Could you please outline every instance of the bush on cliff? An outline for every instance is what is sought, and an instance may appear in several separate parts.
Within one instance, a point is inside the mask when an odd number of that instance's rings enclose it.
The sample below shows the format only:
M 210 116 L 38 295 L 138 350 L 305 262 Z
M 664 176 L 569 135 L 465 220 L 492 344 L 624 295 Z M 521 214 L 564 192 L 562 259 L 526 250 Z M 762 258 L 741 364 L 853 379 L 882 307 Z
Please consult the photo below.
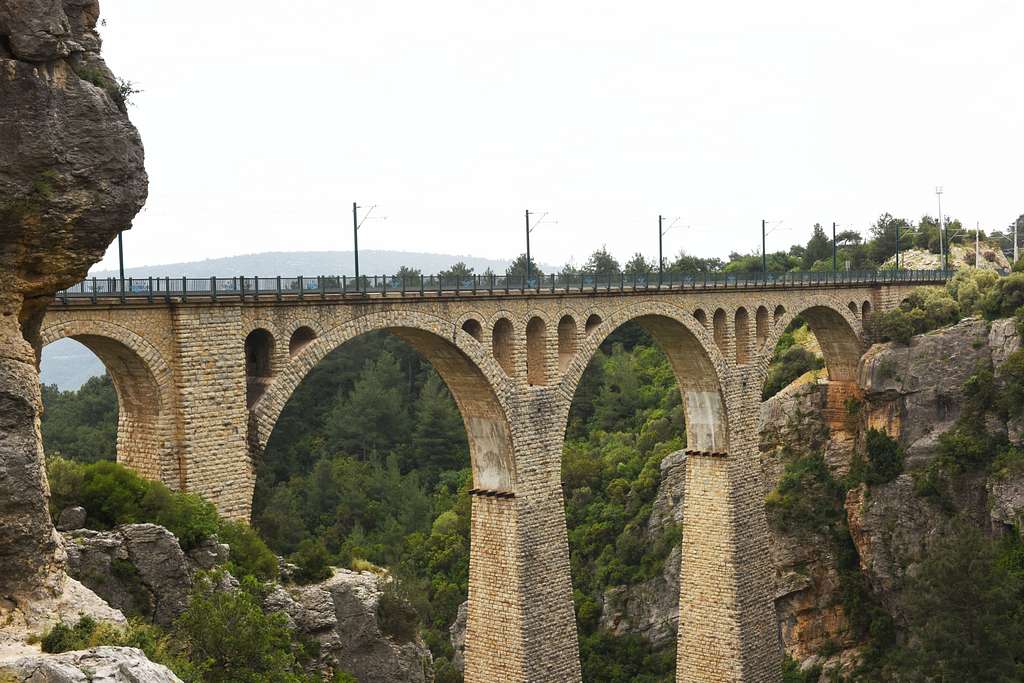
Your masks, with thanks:
M 172 491 L 160 482 L 146 480 L 122 465 L 109 461 L 82 463 L 51 456 L 47 461 L 47 473 L 51 490 L 51 514 L 55 515 L 67 506 L 83 506 L 88 513 L 87 524 L 90 528 L 109 529 L 121 524 L 138 523 L 154 523 L 165 527 L 177 537 L 184 550 L 189 550 L 205 539 L 215 536 L 230 546 L 230 569 L 240 576 L 249 574 L 267 581 L 277 576 L 277 558 L 247 524 L 220 519 L 213 505 L 195 495 Z
M 188 608 L 168 631 L 154 625 L 133 621 L 122 627 L 84 617 L 74 624 L 59 623 L 41 637 L 41 647 L 46 652 L 57 653 L 103 646 L 127 646 L 142 649 L 150 660 L 171 668 L 186 683 L 312 683 L 330 680 L 336 683 L 349 683 L 353 678 L 343 673 L 327 678 L 304 671 L 302 664 L 310 659 L 304 644 L 294 639 L 283 613 L 266 614 L 261 608 L 262 588 L 254 578 L 246 577 L 237 589 L 223 590 L 215 575 L 199 577 Z
M 870 485 L 882 484 L 892 481 L 903 472 L 904 453 L 899 443 L 885 432 L 873 428 L 868 430 L 866 437 L 867 465 L 863 480 Z
M 868 321 L 868 329 L 878 341 L 893 341 L 908 345 L 911 337 L 958 322 L 961 316 L 961 307 L 946 289 L 936 287 L 918 288 L 911 293 L 897 309 L 873 315 Z

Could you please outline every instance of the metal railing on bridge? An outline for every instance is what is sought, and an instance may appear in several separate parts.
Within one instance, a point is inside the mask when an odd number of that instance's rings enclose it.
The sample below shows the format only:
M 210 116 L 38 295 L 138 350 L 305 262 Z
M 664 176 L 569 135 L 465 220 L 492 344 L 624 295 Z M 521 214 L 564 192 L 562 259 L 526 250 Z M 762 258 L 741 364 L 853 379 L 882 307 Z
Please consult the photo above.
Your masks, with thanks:
M 90 278 L 57 293 L 55 298 L 66 304 L 73 300 L 177 300 L 202 299 L 325 298 L 329 296 L 347 296 L 515 294 L 542 294 L 580 292 L 616 292 L 856 286 L 899 283 L 916 284 L 938 284 L 946 281 L 951 273 L 941 270 L 878 270 L 868 271 L 757 273 L 694 273 L 672 272 L 588 274 L 580 273 L 537 276 L 487 274 L 462 276 L 377 276 L 251 277 L 246 276 L 193 278 L 184 277 L 108 278 Z

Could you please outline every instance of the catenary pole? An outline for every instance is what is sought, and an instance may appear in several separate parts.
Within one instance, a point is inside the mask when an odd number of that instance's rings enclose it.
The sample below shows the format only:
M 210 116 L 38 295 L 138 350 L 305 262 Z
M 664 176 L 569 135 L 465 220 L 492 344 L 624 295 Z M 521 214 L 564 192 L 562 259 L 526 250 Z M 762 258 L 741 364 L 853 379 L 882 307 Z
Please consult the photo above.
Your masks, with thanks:
M 123 252 L 123 231 L 118 231 L 118 246 L 119 262 L 120 292 L 123 297 L 124 294 L 124 284 L 125 278 Z
M 663 216 L 659 214 L 658 219 L 658 268 L 659 274 L 658 279 L 659 289 L 661 285 L 663 277 L 663 253 L 662 249 L 663 229 L 662 230 L 663 222 Z
M 358 209 L 356 201 L 352 203 L 353 220 L 353 229 L 354 251 L 354 259 L 355 277 L 357 289 L 360 287 L 359 270 L 358 243 L 358 217 L 357 213 Z
M 766 276 L 768 271 L 767 266 L 766 241 L 766 220 L 762 218 L 762 251 L 763 271 Z
M 836 223 L 834 220 L 832 224 L 833 244 L 833 272 L 837 272 L 837 255 L 836 232 Z
M 525 283 L 528 283 L 530 275 L 530 262 L 531 258 L 530 253 L 530 212 L 527 208 L 525 212 L 526 234 L 526 248 Z

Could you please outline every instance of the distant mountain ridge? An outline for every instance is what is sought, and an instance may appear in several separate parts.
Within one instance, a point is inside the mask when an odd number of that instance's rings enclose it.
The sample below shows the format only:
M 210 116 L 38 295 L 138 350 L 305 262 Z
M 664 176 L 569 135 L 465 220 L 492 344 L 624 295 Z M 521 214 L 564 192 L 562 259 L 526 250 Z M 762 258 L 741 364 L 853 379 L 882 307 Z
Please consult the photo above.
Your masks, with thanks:
M 129 277 L 231 277 L 240 275 L 264 277 L 283 276 L 354 275 L 353 251 L 299 251 L 295 252 L 265 252 L 188 262 L 126 268 L 124 273 Z M 425 275 L 437 274 L 461 260 L 480 274 L 489 268 L 498 274 L 503 274 L 511 264 L 511 260 L 490 259 L 464 255 L 440 254 L 383 250 L 361 250 L 359 254 L 361 275 L 393 275 L 403 266 L 420 269 Z M 90 271 L 90 277 L 117 277 L 117 270 Z M 538 264 L 544 272 L 555 272 L 558 268 L 545 264 Z

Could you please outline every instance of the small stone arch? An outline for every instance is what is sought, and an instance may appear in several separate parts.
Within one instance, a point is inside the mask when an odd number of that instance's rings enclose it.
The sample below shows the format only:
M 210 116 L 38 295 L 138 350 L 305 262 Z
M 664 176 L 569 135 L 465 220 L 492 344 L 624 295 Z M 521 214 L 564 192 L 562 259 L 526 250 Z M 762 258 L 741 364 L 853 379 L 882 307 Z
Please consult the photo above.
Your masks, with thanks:
M 596 313 L 592 313 L 586 320 L 585 327 L 585 333 L 589 334 L 602 324 L 602 319 L 600 315 Z
M 861 310 L 861 318 L 865 323 L 872 312 L 872 306 L 870 301 L 865 300 L 862 305 Z
M 462 329 L 479 342 L 483 342 L 483 330 L 481 322 L 474 318 L 467 318 L 462 324 Z
M 859 310 L 857 304 L 852 301 L 848 303 L 848 307 L 851 312 L 854 316 L 858 316 Z
M 527 383 L 532 386 L 543 386 L 547 384 L 546 360 L 547 338 L 547 327 L 545 321 L 540 316 L 534 316 L 528 321 L 526 329 L 527 371 Z
M 757 308 L 755 316 L 755 324 L 756 344 L 758 349 L 762 348 L 767 340 L 770 333 L 769 313 L 767 308 L 763 304 Z
M 786 311 L 785 307 L 780 304 L 775 307 L 773 315 L 773 323 L 777 324 L 780 319 L 785 315 Z
M 264 394 L 273 377 L 273 359 L 276 342 L 271 332 L 265 328 L 256 328 L 247 335 L 244 342 L 244 348 L 246 383 L 246 395 L 247 407 L 252 408 Z
M 829 380 L 837 382 L 856 382 L 856 370 L 863 348 L 861 337 L 862 326 L 856 317 L 845 304 L 831 299 L 810 305 L 797 313 L 788 313 L 777 323 L 769 340 L 769 351 L 774 347 L 785 328 L 798 316 L 806 320 L 811 331 L 815 335 L 824 357 Z M 767 366 L 767 358 L 763 357 L 764 366 Z
M 563 374 L 571 362 L 576 351 L 577 345 L 578 329 L 576 321 L 572 315 L 566 314 L 560 318 L 557 331 L 558 337 L 558 358 L 559 372 Z
M 316 340 L 317 336 L 316 332 L 310 326 L 304 325 L 295 329 L 292 334 L 289 341 L 289 356 L 293 357 L 302 352 L 307 347 Z
M 707 315 L 703 309 L 698 308 L 694 311 L 693 315 L 696 320 L 706 329 L 708 325 Z
M 183 465 L 171 445 L 173 441 L 175 400 L 174 395 L 173 373 L 155 346 L 133 331 L 119 324 L 97 320 L 63 320 L 41 329 L 40 338 L 42 347 L 63 338 L 70 338 L 82 344 L 100 359 L 111 378 L 118 399 L 117 460 L 146 478 L 161 481 L 176 491 L 184 487 Z
M 734 317 L 735 348 L 736 360 L 737 364 L 742 365 L 748 363 L 750 359 L 750 334 L 749 315 L 744 307 L 739 307 L 736 311 Z
M 492 352 L 493 356 L 507 376 L 511 377 L 515 376 L 514 355 L 514 330 L 511 322 L 508 318 L 502 317 L 495 320 L 492 330 Z
M 715 312 L 713 318 L 713 337 L 716 344 L 720 350 L 724 353 L 727 341 L 726 316 L 724 309 L 718 308 Z

